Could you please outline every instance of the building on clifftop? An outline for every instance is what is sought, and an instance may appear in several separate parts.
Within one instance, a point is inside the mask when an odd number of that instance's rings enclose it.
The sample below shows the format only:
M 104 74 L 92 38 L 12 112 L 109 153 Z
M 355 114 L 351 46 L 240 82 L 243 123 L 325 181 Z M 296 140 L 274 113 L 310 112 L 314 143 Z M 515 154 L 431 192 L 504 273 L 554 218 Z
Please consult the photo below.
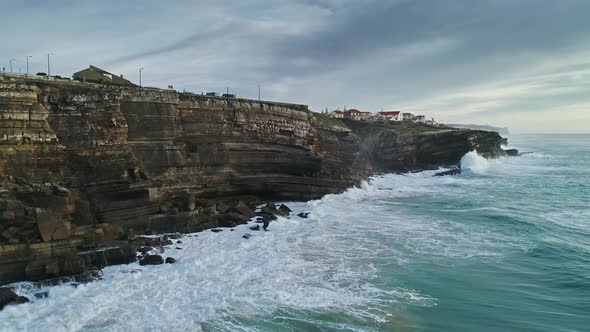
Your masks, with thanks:
M 344 113 L 344 118 L 355 120 L 367 120 L 373 116 L 373 113 L 369 112 L 363 112 L 356 109 L 351 109 L 347 111 L 342 112 Z
M 335 110 L 337 111 L 333 111 L 329 113 L 328 112 L 328 116 L 335 118 L 344 118 L 344 112 L 339 110 Z
M 123 74 L 119 76 L 108 72 L 104 70 L 94 66 L 90 65 L 89 68 L 83 70 L 75 73 L 72 75 L 74 79 L 79 81 L 105 84 L 109 84 L 127 86 L 137 86 L 128 80 L 123 78 Z
M 426 121 L 425 116 L 423 115 L 418 115 L 414 117 L 413 121 L 416 122 L 421 123 L 425 123 Z
M 402 121 L 402 115 L 400 111 L 387 111 L 383 112 L 379 112 L 378 115 L 383 119 L 390 121 Z
M 403 113 L 402 116 L 403 116 L 403 120 L 406 121 L 413 121 L 415 116 L 411 113 Z

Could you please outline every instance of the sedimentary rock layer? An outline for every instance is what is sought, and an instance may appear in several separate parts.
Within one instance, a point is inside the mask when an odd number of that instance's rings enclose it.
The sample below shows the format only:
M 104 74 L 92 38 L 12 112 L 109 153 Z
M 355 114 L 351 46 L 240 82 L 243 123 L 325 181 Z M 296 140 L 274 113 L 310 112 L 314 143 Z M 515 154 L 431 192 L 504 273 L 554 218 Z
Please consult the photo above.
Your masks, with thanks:
M 225 200 L 231 208 L 239 199 L 251 203 L 259 199 L 306 200 L 341 191 L 365 179 L 374 172 L 417 170 L 457 163 L 463 154 L 474 149 L 489 156 L 502 155 L 500 135 L 491 132 L 432 127 L 408 123 L 342 121 L 311 112 L 303 105 L 211 97 L 167 90 L 112 86 L 84 83 L 17 79 L 0 76 L 0 283 L 77 272 L 68 263 L 82 251 L 111 245 L 134 233 L 172 231 L 191 231 L 243 222 L 239 211 L 227 218 L 219 216 L 227 209 L 220 209 L 216 202 Z M 116 261 L 128 261 L 130 252 L 126 246 L 115 243 L 120 257 Z M 84 264 L 75 265 L 78 269 L 94 264 L 95 259 L 86 254 Z

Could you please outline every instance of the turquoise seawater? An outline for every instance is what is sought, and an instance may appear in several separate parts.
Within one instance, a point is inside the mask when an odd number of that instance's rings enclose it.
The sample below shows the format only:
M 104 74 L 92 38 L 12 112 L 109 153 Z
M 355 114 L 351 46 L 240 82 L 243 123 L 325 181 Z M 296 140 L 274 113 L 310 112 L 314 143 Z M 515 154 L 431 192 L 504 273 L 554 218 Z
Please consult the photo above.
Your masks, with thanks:
M 430 220 L 455 234 L 437 250 L 423 252 L 418 248 L 409 251 L 402 269 L 393 268 L 381 276 L 385 282 L 415 289 L 436 299 L 436 307 L 408 306 L 401 311 L 409 316 L 407 327 L 413 331 L 588 331 L 590 322 L 590 135 L 529 135 L 512 137 L 511 144 L 523 151 L 534 152 L 517 158 L 505 158 L 488 162 L 486 167 L 456 181 L 440 184 L 439 190 L 419 195 L 391 201 L 392 211 L 409 214 L 421 222 Z
M 65 285 L 43 289 L 49 292 L 48 298 L 35 299 L 33 284 L 16 284 L 19 292 L 32 298 L 32 303 L 8 308 L 0 313 L 0 330 L 65 331 L 182 331 L 193 330 L 218 331 L 590 331 L 590 135 L 522 135 L 510 137 L 510 146 L 529 153 L 522 156 L 487 161 L 471 152 L 463 158 L 462 165 L 467 171 L 461 176 L 432 178 L 433 172 L 398 175 L 386 174 L 375 177 L 361 187 L 306 203 L 289 203 L 295 212 L 311 212 L 308 219 L 293 217 L 272 222 L 269 232 L 251 232 L 246 225 L 219 233 L 206 232 L 182 239 L 181 249 L 170 248 L 165 254 L 178 258 L 178 264 L 141 268 L 137 264 L 105 268 L 103 280 L 75 287 Z M 242 239 L 244 233 L 253 234 L 249 240 Z

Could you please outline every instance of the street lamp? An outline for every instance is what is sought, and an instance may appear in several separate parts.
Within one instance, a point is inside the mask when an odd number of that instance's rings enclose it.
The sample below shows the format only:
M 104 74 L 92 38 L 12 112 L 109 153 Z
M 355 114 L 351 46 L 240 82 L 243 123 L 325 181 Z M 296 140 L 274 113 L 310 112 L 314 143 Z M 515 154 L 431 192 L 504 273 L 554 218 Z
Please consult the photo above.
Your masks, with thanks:
M 144 69 L 143 67 L 139 69 L 139 86 L 142 87 L 142 70 Z
M 48 69 L 47 74 L 47 78 L 51 77 L 50 76 L 50 55 L 55 55 L 52 53 L 48 53 L 47 56 L 47 65 Z
M 33 57 L 31 56 L 27 56 L 26 59 L 26 73 L 28 76 L 29 72 L 29 58 Z
M 12 61 L 16 61 L 16 59 L 12 58 L 14 59 L 10 59 L 9 62 L 10 73 L 11 71 L 12 73 Z

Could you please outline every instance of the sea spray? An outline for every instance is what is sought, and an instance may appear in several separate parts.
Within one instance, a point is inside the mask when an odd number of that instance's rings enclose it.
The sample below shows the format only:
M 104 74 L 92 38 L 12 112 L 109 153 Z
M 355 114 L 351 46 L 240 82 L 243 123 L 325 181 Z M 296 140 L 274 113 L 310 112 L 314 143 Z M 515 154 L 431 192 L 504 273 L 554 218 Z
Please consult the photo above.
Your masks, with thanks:
M 560 136 L 526 136 L 515 144 L 534 154 L 511 158 L 502 158 L 486 161 L 474 152 L 467 153 L 461 164 L 464 170 L 486 176 L 431 177 L 435 171 L 403 174 L 382 174 L 341 194 L 328 195 L 312 202 L 286 203 L 293 211 L 290 219 L 280 218 L 271 224 L 269 232 L 252 232 L 247 224 L 217 234 L 207 231 L 183 239 L 179 249 L 168 248 L 164 255 L 178 258 L 177 264 L 141 267 L 136 264 L 106 267 L 101 281 L 74 286 L 66 284 L 38 290 L 18 288 L 19 295 L 27 295 L 32 302 L 0 310 L 0 331 L 26 330 L 31 331 L 134 331 L 138 329 L 176 331 L 196 330 L 233 331 L 333 330 L 352 331 L 540 331 L 586 331 L 590 286 L 588 282 L 590 254 L 588 250 L 590 205 L 590 136 L 577 136 L 566 141 Z M 45 290 L 48 296 L 37 299 L 32 295 Z M 299 212 L 309 213 L 308 219 L 296 217 Z M 248 240 L 242 238 L 245 232 L 253 233 Z
M 488 160 L 479 155 L 476 150 L 467 153 L 461 158 L 460 163 L 463 174 L 471 175 L 476 174 L 480 174 L 485 173 L 489 166 Z

